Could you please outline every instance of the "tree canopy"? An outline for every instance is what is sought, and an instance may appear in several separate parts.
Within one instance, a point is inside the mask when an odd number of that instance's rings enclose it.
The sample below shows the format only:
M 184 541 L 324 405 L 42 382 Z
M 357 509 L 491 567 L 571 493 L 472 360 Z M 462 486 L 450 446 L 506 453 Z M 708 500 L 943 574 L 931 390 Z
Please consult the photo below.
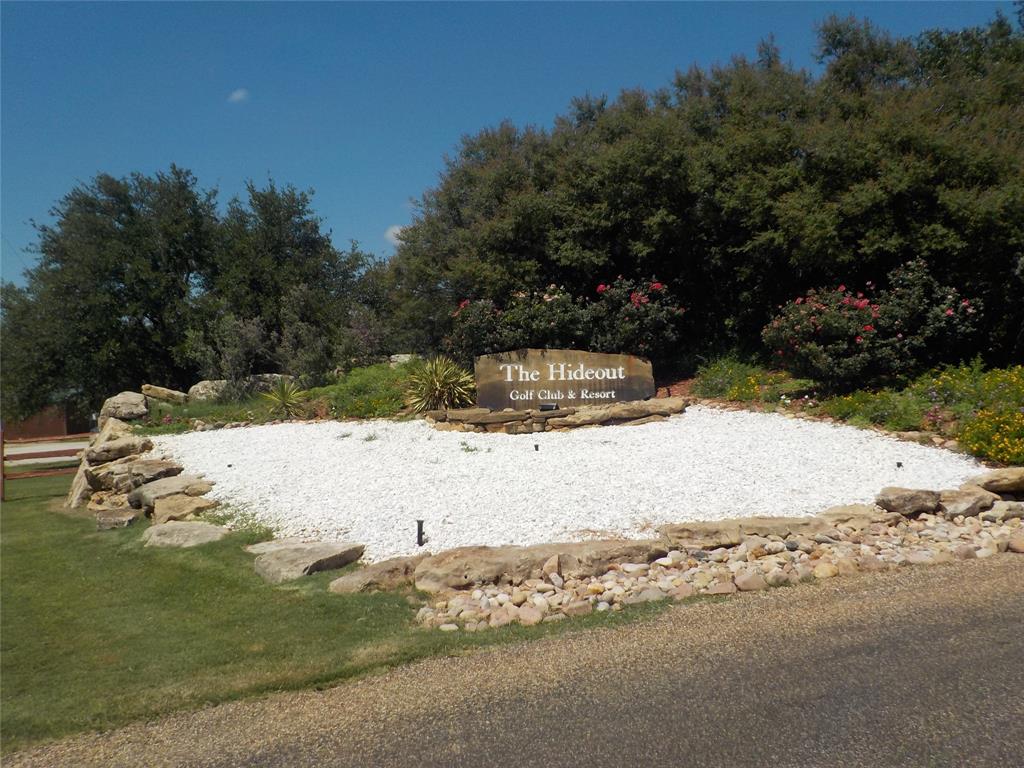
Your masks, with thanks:
M 60 399 L 94 409 L 105 395 L 148 381 L 184 389 L 200 376 L 238 378 L 254 371 L 288 371 L 316 383 L 338 366 L 381 353 L 454 349 L 468 356 L 495 342 L 465 322 L 470 316 L 521 341 L 551 332 L 552 315 L 572 326 L 600 309 L 599 288 L 629 285 L 621 311 L 657 296 L 665 333 L 634 337 L 654 357 L 686 365 L 719 352 L 763 355 L 762 331 L 780 308 L 813 290 L 873 286 L 884 292 L 909 263 L 930 282 L 970 301 L 973 345 L 991 365 L 1024 360 L 1024 67 L 1024 30 L 999 15 L 987 26 L 894 39 L 865 20 L 830 17 L 818 26 L 819 77 L 790 66 L 769 38 L 752 60 L 738 55 L 725 65 L 679 71 L 661 90 L 625 90 L 616 98 L 583 94 L 547 128 L 501 123 L 464 137 L 446 162 L 438 184 L 424 192 L 392 260 L 378 263 L 354 244 L 339 250 L 313 210 L 312 194 L 270 182 L 218 208 L 216 190 L 202 189 L 191 172 L 172 165 L 166 172 L 117 178 L 102 173 L 63 196 L 38 232 L 38 264 L 27 272 L 25 287 L 2 285 L 2 409 L 8 419 Z M 537 313 L 525 305 L 556 296 L 565 304 Z M 626 344 L 613 333 L 590 334 L 594 345 Z
M 758 351 L 760 331 L 777 307 L 815 286 L 882 284 L 897 267 L 920 257 L 941 283 L 952 285 L 983 307 L 981 352 L 994 364 L 1024 357 L 1024 306 L 1019 301 L 1024 279 L 1024 34 L 1001 16 L 984 28 L 928 32 L 913 40 L 892 38 L 865 21 L 832 17 L 820 24 L 818 55 L 826 71 L 818 78 L 784 64 L 772 41 L 761 44 L 756 61 L 737 56 L 726 66 L 678 72 L 669 86 L 654 92 L 625 91 L 615 101 L 589 95 L 576 99 L 550 130 L 504 124 L 464 137 L 437 186 L 423 194 L 415 223 L 402 231 L 402 243 L 391 264 L 398 332 L 412 345 L 428 349 L 443 342 L 454 306 L 464 299 L 493 301 L 502 308 L 514 290 L 539 290 L 552 283 L 577 296 L 592 297 L 597 285 L 621 275 L 635 279 L 654 276 L 668 283 L 688 309 L 679 354 L 690 357 L 719 350 Z

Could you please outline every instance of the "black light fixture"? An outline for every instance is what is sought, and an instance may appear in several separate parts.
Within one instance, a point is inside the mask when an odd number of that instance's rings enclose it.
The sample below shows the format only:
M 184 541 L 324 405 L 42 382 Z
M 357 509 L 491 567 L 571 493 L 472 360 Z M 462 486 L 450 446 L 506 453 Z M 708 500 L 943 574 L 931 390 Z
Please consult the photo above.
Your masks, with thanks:
M 424 520 L 419 519 L 416 520 L 417 526 L 417 546 L 423 546 L 425 542 L 424 527 Z

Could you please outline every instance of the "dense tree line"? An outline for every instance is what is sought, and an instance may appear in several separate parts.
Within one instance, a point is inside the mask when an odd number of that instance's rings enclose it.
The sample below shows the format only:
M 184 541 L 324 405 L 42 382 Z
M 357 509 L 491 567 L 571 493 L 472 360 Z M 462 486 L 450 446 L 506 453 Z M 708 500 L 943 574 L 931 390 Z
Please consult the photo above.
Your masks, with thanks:
M 909 263 L 922 264 L 935 285 L 948 286 L 972 302 L 972 347 L 994 365 L 1024 358 L 1024 31 L 1001 16 L 983 28 L 928 32 L 914 39 L 894 39 L 865 22 L 831 17 L 819 29 L 820 78 L 789 66 L 769 39 L 753 60 L 737 56 L 727 65 L 678 72 L 668 86 L 653 92 L 626 90 L 616 100 L 583 95 L 548 129 L 502 124 L 463 138 L 436 186 L 425 193 L 393 259 L 380 264 L 354 245 L 338 250 L 314 213 L 310 195 L 288 186 L 254 186 L 219 213 L 216 196 L 184 169 L 120 179 L 103 174 L 67 193 L 38 232 L 39 260 L 22 287 L 2 286 L 2 409 L 7 419 L 63 398 L 93 409 L 104 395 L 148 381 L 184 388 L 201 376 L 237 378 L 254 371 L 287 370 L 315 383 L 336 367 L 391 351 L 457 350 L 464 358 L 494 342 L 461 323 L 488 307 L 484 322 L 501 327 L 502 337 L 524 341 L 546 316 L 523 309 L 528 297 L 562 297 L 586 317 L 601 285 L 659 286 L 680 305 L 664 344 L 634 333 L 653 357 L 686 366 L 721 351 L 765 355 L 761 332 L 781 307 L 814 289 L 888 287 L 889 278 Z M 524 327 L 510 328 L 505 312 L 515 310 Z M 608 333 L 582 343 L 608 345 Z
M 52 211 L 54 223 L 38 227 L 38 262 L 27 274 L 26 286 L 3 285 L 2 390 L 5 419 L 27 414 L 53 401 L 68 401 L 82 412 L 95 409 L 104 396 L 148 382 L 185 389 L 202 377 L 238 379 L 254 372 L 287 370 L 314 382 L 354 355 L 376 353 L 380 335 L 365 329 L 379 327 L 373 295 L 362 295 L 378 267 L 354 245 L 344 252 L 335 248 L 312 210 L 309 194 L 287 187 L 248 185 L 246 199 L 231 200 L 224 215 L 218 214 L 215 191 L 202 189 L 191 172 L 173 166 L 166 172 L 120 179 L 103 174 L 69 192 Z
M 786 65 L 770 40 L 761 45 L 756 59 L 735 58 L 726 66 L 677 73 L 670 86 L 654 92 L 626 91 L 614 101 L 583 96 L 548 130 L 504 124 L 464 138 L 435 189 L 428 190 L 392 264 L 396 328 L 408 346 L 431 348 L 444 343 L 454 307 L 465 299 L 490 301 L 502 309 L 516 290 L 540 291 L 552 284 L 575 296 L 594 298 L 595 287 L 618 277 L 664 281 L 685 306 L 680 339 L 669 352 L 684 361 L 726 350 L 762 354 L 761 330 L 780 306 L 816 287 L 877 285 L 884 289 L 895 268 L 922 259 L 936 280 L 973 299 L 981 313 L 975 347 L 993 364 L 1024 356 L 1024 35 L 1001 16 L 984 28 L 929 32 L 914 40 L 893 39 L 865 22 L 831 17 L 819 29 L 819 57 L 826 69 L 819 79 Z

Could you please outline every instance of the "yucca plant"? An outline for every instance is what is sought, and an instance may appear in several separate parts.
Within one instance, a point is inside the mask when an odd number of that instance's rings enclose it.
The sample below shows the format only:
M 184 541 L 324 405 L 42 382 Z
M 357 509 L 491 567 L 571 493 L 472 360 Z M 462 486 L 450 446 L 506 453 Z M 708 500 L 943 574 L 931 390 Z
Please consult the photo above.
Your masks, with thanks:
M 474 402 L 475 386 L 473 375 L 450 358 L 445 356 L 438 356 L 423 363 L 410 374 L 407 392 L 407 404 L 413 412 L 421 412 L 429 410 L 441 410 L 469 406 Z
M 291 380 L 282 378 L 278 380 L 273 389 L 265 393 L 262 393 L 262 397 L 269 401 L 271 414 L 280 417 L 294 418 L 304 414 L 304 404 L 307 397 L 307 392 L 301 389 Z

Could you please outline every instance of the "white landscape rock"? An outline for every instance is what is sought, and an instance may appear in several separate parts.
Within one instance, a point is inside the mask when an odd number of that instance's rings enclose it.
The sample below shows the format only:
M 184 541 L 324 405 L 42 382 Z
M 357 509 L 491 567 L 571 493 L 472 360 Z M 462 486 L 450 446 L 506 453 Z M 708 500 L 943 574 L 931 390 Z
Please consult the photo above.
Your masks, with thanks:
M 684 413 L 660 422 L 624 429 L 609 427 L 520 435 L 439 432 L 423 421 L 389 421 L 296 423 L 153 437 L 157 450 L 181 463 L 187 471 L 217 483 L 210 496 L 247 512 L 283 536 L 365 542 L 365 561 L 473 545 L 529 544 L 614 537 L 649 538 L 660 524 L 756 516 L 809 516 L 836 505 L 870 504 L 882 487 L 954 489 L 983 470 L 973 459 L 934 447 L 900 441 L 872 431 L 776 415 L 692 406 Z M 416 546 L 416 519 L 424 519 L 427 547 Z

